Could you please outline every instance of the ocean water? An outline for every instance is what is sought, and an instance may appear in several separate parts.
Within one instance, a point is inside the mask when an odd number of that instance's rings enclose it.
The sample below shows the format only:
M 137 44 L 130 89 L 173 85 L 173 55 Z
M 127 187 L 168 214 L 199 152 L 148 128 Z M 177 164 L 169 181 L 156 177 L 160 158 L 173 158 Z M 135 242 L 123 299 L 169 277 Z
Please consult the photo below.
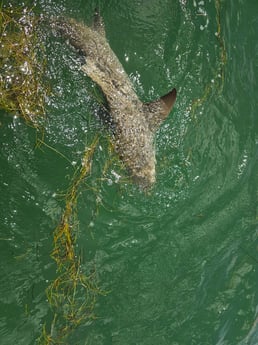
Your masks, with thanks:
M 36 11 L 46 16 L 63 14 L 89 23 L 97 6 L 104 20 L 107 39 L 133 82 L 136 91 L 142 101 L 155 100 L 176 86 L 178 96 L 174 109 L 156 133 L 157 183 L 149 194 L 144 193 L 131 183 L 126 172 L 110 147 L 109 134 L 98 119 L 103 111 L 95 84 L 80 71 L 81 61 L 76 52 L 59 38 L 55 37 L 46 25 L 41 37 L 47 53 L 47 72 L 52 92 L 46 101 L 47 121 L 42 145 L 38 146 L 39 135 L 19 117 L 0 111 L 0 207 L 1 211 L 0 244 L 0 344 L 32 345 L 37 343 L 44 326 L 51 337 L 43 344 L 92 345 L 258 345 L 258 239 L 257 191 L 258 185 L 258 100 L 256 91 L 258 76 L 258 3 L 254 0 L 244 2 L 240 0 L 180 1 L 171 0 L 91 1 L 41 1 L 36 2 Z M 65 194 L 71 184 L 76 167 L 80 167 L 85 149 L 97 134 L 99 138 L 91 165 L 91 171 L 82 184 L 77 199 L 77 209 L 75 250 L 81 261 L 80 268 L 85 273 L 93 270 L 96 281 L 103 293 L 97 296 L 94 309 L 95 319 L 87 319 L 69 331 L 63 339 L 55 336 L 66 323 L 60 320 L 58 331 L 51 331 L 55 317 L 59 318 L 63 310 L 55 310 L 46 298 L 46 290 L 59 273 L 52 257 L 54 231 L 60 222 L 65 206 Z

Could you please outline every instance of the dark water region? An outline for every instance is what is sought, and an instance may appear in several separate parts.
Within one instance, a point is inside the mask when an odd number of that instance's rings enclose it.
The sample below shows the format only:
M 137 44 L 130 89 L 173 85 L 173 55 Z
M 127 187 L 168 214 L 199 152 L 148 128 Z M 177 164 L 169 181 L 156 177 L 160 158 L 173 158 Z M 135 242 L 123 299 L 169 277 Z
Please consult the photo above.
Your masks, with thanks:
M 89 23 L 96 6 L 100 8 L 105 24 L 108 40 L 133 82 L 138 95 L 144 102 L 156 99 L 176 86 L 178 93 L 176 106 L 156 135 L 157 171 L 157 182 L 151 193 L 146 195 L 128 182 L 127 175 L 109 149 L 108 133 L 94 116 L 102 111 L 97 99 L 98 92 L 92 82 L 80 72 L 80 60 L 73 49 L 44 29 L 44 43 L 47 47 L 48 61 L 48 74 L 53 91 L 47 102 L 47 126 L 44 137 L 45 144 L 36 149 L 37 136 L 34 129 L 27 126 L 20 118 L 1 112 L 0 141 L 1 220 L 0 241 L 1 252 L 0 301 L 0 344 L 36 344 L 44 325 L 51 326 L 53 313 L 44 292 L 56 276 L 56 265 L 50 255 L 53 249 L 53 232 L 59 221 L 64 207 L 63 196 L 69 185 L 76 167 L 80 165 L 85 147 L 90 145 L 96 133 L 101 135 L 92 166 L 91 175 L 87 179 L 78 199 L 78 219 L 77 250 L 82 256 L 82 271 L 94 267 L 99 285 L 108 294 L 98 296 L 95 308 L 96 320 L 82 323 L 64 339 L 64 344 L 125 345 L 139 344 L 182 345 L 258 345 L 257 212 L 258 160 L 257 80 L 258 76 L 258 3 L 252 0 L 245 4 L 241 1 L 171 1 L 149 0 L 115 1 L 41 1 L 37 2 L 36 10 L 47 15 L 64 13 Z M 53 336 L 52 344 L 60 344 Z

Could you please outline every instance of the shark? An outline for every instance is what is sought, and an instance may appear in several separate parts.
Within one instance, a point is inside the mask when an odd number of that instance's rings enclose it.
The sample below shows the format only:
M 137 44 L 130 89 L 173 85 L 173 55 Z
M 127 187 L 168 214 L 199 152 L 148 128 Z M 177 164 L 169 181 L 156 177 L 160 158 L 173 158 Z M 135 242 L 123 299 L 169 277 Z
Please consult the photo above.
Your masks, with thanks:
M 97 13 L 91 27 L 73 18 L 55 18 L 51 25 L 54 29 L 58 33 L 83 55 L 84 61 L 81 67 L 82 71 L 96 83 L 101 89 L 107 100 L 112 123 L 114 147 L 135 183 L 145 190 L 149 190 L 154 184 L 156 180 L 156 164 L 154 138 L 157 130 L 162 123 L 167 117 L 171 111 L 176 99 L 177 92 L 175 88 L 171 90 L 165 95 L 158 99 L 147 103 L 141 101 L 137 95 L 132 82 L 126 72 L 118 58 L 112 49 L 106 37 L 104 22 L 101 16 Z

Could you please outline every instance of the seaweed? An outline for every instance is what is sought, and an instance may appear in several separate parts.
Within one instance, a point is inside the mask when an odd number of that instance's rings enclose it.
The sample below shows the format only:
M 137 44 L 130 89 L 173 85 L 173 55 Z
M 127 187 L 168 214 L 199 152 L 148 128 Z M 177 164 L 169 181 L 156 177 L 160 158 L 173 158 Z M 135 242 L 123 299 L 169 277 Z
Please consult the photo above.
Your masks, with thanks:
M 218 64 L 214 74 L 214 77 L 211 83 L 207 84 L 204 89 L 203 93 L 201 97 L 193 100 L 190 109 L 191 117 L 195 118 L 196 111 L 199 107 L 203 105 L 212 94 L 214 92 L 221 94 L 223 90 L 224 86 L 225 76 L 225 68 L 227 61 L 227 56 L 225 42 L 222 34 L 221 23 L 221 0 L 214 0 L 216 15 L 216 20 L 217 30 L 215 34 L 218 42 L 219 47 L 219 51 Z
M 96 274 L 94 270 L 86 274 L 82 266 L 82 257 L 76 249 L 79 224 L 77 217 L 77 202 L 81 187 L 90 173 L 94 153 L 100 139 L 96 135 L 90 146 L 86 148 L 81 165 L 74 173 L 67 191 L 64 197 L 64 210 L 60 221 L 53 233 L 53 250 L 51 255 L 57 266 L 56 272 L 57 276 L 49 285 L 46 291 L 48 302 L 53 315 L 50 328 L 44 324 L 41 334 L 37 340 L 38 344 L 63 344 L 65 340 L 74 329 L 82 323 L 94 319 L 94 308 L 97 296 L 104 293 L 96 284 Z M 33 8 L 0 5 L 0 107 L 8 113 L 22 117 L 28 125 L 36 129 L 44 130 L 46 112 L 45 107 L 46 98 L 49 93 L 49 88 L 46 79 L 46 70 L 47 64 L 45 50 L 40 31 L 41 17 L 34 13 Z M 46 144 L 43 139 L 38 139 L 36 147 L 43 144 L 67 160 L 67 158 L 55 149 Z M 96 101 L 104 108 L 104 101 L 99 95 L 95 94 Z
M 28 124 L 35 128 L 40 127 L 42 120 L 45 116 L 45 100 L 49 90 L 45 78 L 46 56 L 44 53 L 45 49 L 39 34 L 39 27 L 40 17 L 35 14 L 32 8 L 22 7 L 6 6 L 0 5 L 0 44 L 1 48 L 0 53 L 0 107 L 7 112 L 23 117 Z
M 99 294 L 104 294 L 97 285 L 96 280 L 96 275 L 94 271 L 87 275 L 83 271 L 81 265 L 81 257 L 76 251 L 77 235 L 79 224 L 77 217 L 77 201 L 81 186 L 85 181 L 86 177 L 90 174 L 93 156 L 99 140 L 97 135 L 89 146 L 85 151 L 81 167 L 75 171 L 71 184 L 65 195 L 65 207 L 60 222 L 56 228 L 53 235 L 54 241 L 54 247 L 51 256 L 55 260 L 57 267 L 57 277 L 49 286 L 46 291 L 49 304 L 53 312 L 53 318 L 49 332 L 47 332 L 46 325 L 44 325 L 41 336 L 38 340 L 38 344 L 43 345 L 63 344 L 66 339 L 71 332 L 82 323 L 95 319 L 94 310 L 96 298 Z

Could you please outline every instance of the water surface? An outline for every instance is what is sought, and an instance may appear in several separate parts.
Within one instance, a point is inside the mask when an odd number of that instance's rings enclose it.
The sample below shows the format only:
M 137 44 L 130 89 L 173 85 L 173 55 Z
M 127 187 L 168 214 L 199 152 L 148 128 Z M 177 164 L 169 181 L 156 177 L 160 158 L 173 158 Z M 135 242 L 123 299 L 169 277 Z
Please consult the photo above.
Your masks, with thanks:
M 54 92 L 48 101 L 47 111 L 48 121 L 44 139 L 47 144 L 35 149 L 36 133 L 20 119 L 1 112 L 0 195 L 1 225 L 0 344 L 35 344 L 42 331 L 42 324 L 50 324 L 53 316 L 44 291 L 56 276 L 56 266 L 50 256 L 53 246 L 53 231 L 60 220 L 64 204 L 61 194 L 68 188 L 76 166 L 80 164 L 84 150 L 97 132 L 102 136 L 93 163 L 91 177 L 86 182 L 95 188 L 83 188 L 78 201 L 79 230 L 78 237 L 78 250 L 83 256 L 82 269 L 94 266 L 100 287 L 109 293 L 98 297 L 95 312 L 97 319 L 79 326 L 66 340 L 66 344 L 130 345 L 134 344 L 205 345 L 215 344 L 226 345 L 258 344 L 257 214 L 258 152 L 257 93 L 258 62 L 258 3 L 252 0 L 245 4 L 241 1 L 179 1 L 141 0 L 100 2 L 68 1 L 38 1 L 37 10 L 47 14 L 66 13 L 88 23 L 97 4 L 104 19 L 108 40 L 133 81 L 137 93 L 143 101 L 154 100 L 176 86 L 178 93 L 176 107 L 156 134 L 157 169 L 157 184 L 148 196 L 128 182 L 126 173 L 116 159 L 103 177 L 103 170 L 110 157 L 106 132 L 94 115 L 102 111 L 92 91 L 95 85 L 79 71 L 80 63 L 75 51 L 50 34 L 44 39 L 48 53 L 48 72 Z

